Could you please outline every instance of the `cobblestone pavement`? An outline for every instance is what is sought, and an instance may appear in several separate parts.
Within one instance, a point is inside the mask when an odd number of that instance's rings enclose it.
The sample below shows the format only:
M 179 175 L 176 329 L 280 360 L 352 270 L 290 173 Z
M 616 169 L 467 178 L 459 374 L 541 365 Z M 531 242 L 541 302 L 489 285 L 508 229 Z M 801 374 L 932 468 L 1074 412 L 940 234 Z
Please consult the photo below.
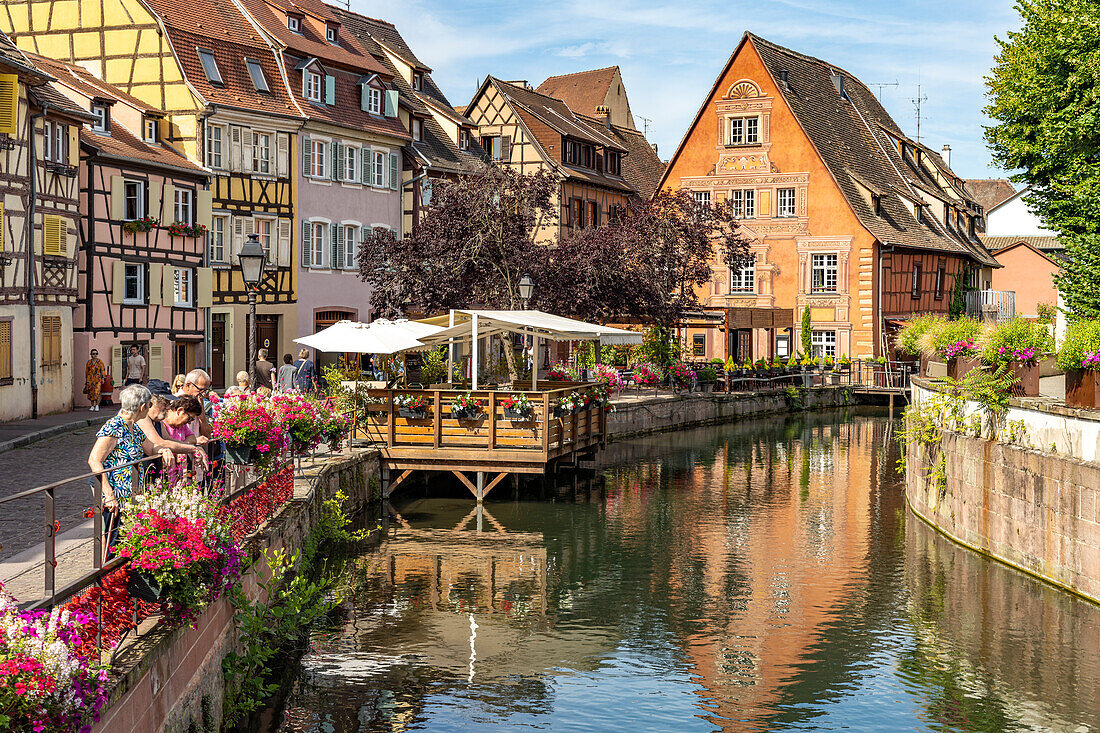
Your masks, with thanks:
M 9 496 L 31 488 L 88 472 L 87 458 L 98 428 L 88 427 L 0 454 L 0 497 Z M 0 559 L 43 541 L 45 521 L 43 495 L 0 505 Z M 56 516 L 63 532 L 84 522 L 83 511 L 93 503 L 86 479 L 59 488 L 56 492 Z

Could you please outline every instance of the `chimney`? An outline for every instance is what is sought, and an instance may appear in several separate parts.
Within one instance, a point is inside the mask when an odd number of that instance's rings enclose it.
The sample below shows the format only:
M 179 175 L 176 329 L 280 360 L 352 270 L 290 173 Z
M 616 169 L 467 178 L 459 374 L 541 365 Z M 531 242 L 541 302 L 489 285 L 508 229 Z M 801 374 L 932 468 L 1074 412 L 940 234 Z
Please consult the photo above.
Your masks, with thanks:
M 789 74 L 788 70 L 784 69 L 779 71 L 779 79 L 781 84 L 784 89 L 789 89 Z
M 844 78 L 839 72 L 831 71 L 830 77 L 833 84 L 841 98 L 847 100 L 848 98 L 845 89 Z
M 600 105 L 596 107 L 596 117 L 604 122 L 606 129 L 611 130 L 610 109 L 607 105 Z
M 949 169 L 951 166 L 951 147 L 948 145 L 944 145 L 941 152 L 941 156 Z

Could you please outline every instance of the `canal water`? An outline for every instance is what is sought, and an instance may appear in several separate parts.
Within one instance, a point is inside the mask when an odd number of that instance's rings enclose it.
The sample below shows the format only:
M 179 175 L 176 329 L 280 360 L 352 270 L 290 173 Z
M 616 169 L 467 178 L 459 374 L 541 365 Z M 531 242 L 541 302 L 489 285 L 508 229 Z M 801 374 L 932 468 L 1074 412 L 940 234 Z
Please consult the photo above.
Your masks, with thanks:
M 353 561 L 343 578 L 344 603 L 314 631 L 277 729 L 285 731 L 775 731 L 779 730 L 932 731 L 1100 731 L 1100 608 L 953 545 L 907 512 L 896 469 L 895 424 L 879 411 L 812 414 L 671 433 L 608 446 L 596 482 L 582 479 L 516 499 L 509 489 L 491 498 L 479 519 L 468 496 L 428 498 L 413 489 L 380 543 Z

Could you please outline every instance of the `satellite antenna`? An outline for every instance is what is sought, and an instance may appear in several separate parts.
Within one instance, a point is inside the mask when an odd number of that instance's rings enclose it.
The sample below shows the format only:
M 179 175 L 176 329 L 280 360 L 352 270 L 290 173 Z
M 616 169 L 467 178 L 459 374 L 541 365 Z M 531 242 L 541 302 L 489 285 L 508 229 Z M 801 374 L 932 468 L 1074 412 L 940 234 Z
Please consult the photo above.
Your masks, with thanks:
M 648 132 L 652 119 L 638 115 L 633 115 L 643 122 L 643 136 L 647 136 Z
M 928 101 L 928 97 L 921 92 L 922 87 L 920 83 L 917 84 L 917 93 L 916 97 L 910 98 L 909 101 L 914 104 L 916 120 L 916 142 L 921 143 L 921 137 L 922 105 Z
M 894 83 L 881 83 L 875 82 L 867 84 L 868 87 L 876 87 L 877 91 L 876 96 L 881 103 L 882 95 L 882 89 L 885 87 L 899 87 L 900 85 L 896 79 Z

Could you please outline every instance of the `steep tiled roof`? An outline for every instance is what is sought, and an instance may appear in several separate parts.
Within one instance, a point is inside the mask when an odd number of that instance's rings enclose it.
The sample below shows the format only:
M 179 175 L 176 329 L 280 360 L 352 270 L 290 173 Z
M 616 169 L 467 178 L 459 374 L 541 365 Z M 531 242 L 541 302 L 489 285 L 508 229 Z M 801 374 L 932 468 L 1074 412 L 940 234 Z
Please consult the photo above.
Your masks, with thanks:
M 861 224 L 885 245 L 962 254 L 990 266 L 998 265 L 977 239 L 945 227 L 930 214 L 917 218 L 903 202 L 902 196 L 914 201 L 922 199 L 910 186 L 921 183 L 933 185 L 912 161 L 903 159 L 895 141 L 903 140 L 913 145 L 866 86 L 852 75 L 824 61 L 778 46 L 747 32 L 744 37 L 752 43 L 795 117 L 808 136 Z M 862 194 L 857 180 L 881 194 L 881 214 L 876 214 Z M 922 146 L 922 152 L 943 170 L 950 171 L 940 157 Z M 842 76 L 846 98 L 839 94 L 831 77 L 834 72 Z M 780 83 L 780 72 L 787 72 L 788 84 Z
M 383 20 L 366 16 L 333 6 L 328 6 L 336 13 L 337 17 L 344 18 L 348 16 L 354 16 L 363 28 L 378 42 L 385 46 L 389 51 L 398 56 L 410 66 L 415 67 L 423 71 L 432 71 L 429 67 L 419 60 L 397 30 L 393 24 Z
M 471 151 L 461 151 L 434 118 L 429 117 L 424 123 L 424 140 L 411 142 L 411 145 L 417 153 L 425 158 L 434 172 L 461 173 L 475 172 L 487 164 L 489 160 L 471 134 Z
M 287 94 L 273 51 L 233 3 L 222 0 L 144 0 L 162 20 L 187 79 L 207 103 L 266 113 L 300 117 L 299 111 Z M 210 83 L 201 67 L 196 48 L 212 50 L 225 86 L 216 86 Z M 246 57 L 260 63 L 271 93 L 262 93 L 255 89 L 244 63 Z
M 389 80 L 391 86 L 399 92 L 400 102 L 414 113 L 428 116 L 429 112 L 410 85 L 393 65 L 382 48 L 370 34 L 371 25 L 365 22 L 367 19 L 356 13 L 334 7 L 330 7 L 334 14 L 344 26 L 347 32 L 351 33 L 367 53 L 371 54 L 375 61 L 386 69 L 386 76 Z
M 971 179 L 964 182 L 967 191 L 977 203 L 981 205 L 986 212 L 1013 196 L 1017 192 L 1011 182 L 1006 179 Z
M 622 161 L 622 175 L 626 182 L 644 199 L 651 198 L 657 190 L 666 165 L 658 156 L 652 146 L 640 131 L 615 125 L 611 125 L 609 130 L 602 119 L 579 115 L 586 123 L 616 139 L 627 152 Z
M 190 172 L 201 177 L 209 177 L 208 173 L 202 168 L 168 147 L 145 143 L 116 121 L 112 124 L 110 135 L 99 134 L 87 129 L 82 129 L 80 136 L 81 141 L 99 150 L 105 155 L 120 159 L 167 166 L 183 171 Z
M 996 236 L 980 235 L 981 240 L 989 250 L 995 251 L 1023 242 L 1043 251 L 1063 250 L 1064 246 L 1057 236 L 1030 236 L 1026 235 Z
M 0 63 L 17 69 L 25 73 L 46 78 L 48 75 L 36 68 L 30 63 L 25 55 L 11 40 L 6 34 L 0 31 Z
M 625 150 L 618 142 L 603 131 L 594 129 L 576 116 L 567 104 L 561 100 L 550 97 L 522 86 L 490 77 L 500 92 L 516 105 L 550 127 L 565 135 L 599 145 Z
M 579 114 L 592 115 L 596 114 L 596 107 L 604 104 L 611 84 L 620 67 L 612 66 L 605 68 L 549 77 L 536 88 L 539 93 L 562 100 L 572 109 Z

